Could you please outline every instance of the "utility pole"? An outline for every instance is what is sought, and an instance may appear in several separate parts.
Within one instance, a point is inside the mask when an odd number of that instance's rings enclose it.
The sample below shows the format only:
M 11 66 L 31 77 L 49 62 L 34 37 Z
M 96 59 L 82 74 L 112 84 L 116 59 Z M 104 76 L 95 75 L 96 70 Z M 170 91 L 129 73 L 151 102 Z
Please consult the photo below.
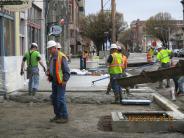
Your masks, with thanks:
M 183 22 L 184 20 L 184 0 L 180 1 L 183 7 Z
M 112 22 L 112 43 L 115 43 L 116 41 L 116 35 L 115 22 L 116 8 L 115 0 L 111 0 L 111 8 L 112 12 L 111 10 Z
M 103 7 L 103 0 L 101 0 L 101 12 L 102 14 L 104 10 Z

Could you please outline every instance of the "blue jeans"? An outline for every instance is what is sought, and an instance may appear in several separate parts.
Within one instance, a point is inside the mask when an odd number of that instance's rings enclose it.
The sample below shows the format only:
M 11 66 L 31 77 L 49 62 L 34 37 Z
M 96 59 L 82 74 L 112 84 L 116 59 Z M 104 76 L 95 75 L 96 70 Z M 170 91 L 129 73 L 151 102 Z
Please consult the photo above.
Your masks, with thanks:
M 122 92 L 121 87 L 118 83 L 116 79 L 121 77 L 121 73 L 119 76 L 119 74 L 117 75 L 111 75 L 111 79 L 110 82 L 111 80 L 111 85 L 114 93 L 116 94 L 120 94 Z
M 29 93 L 36 93 L 38 91 L 39 83 L 39 68 L 37 67 L 32 67 L 31 70 L 31 74 L 29 80 Z
M 54 110 L 55 116 L 56 114 L 56 117 L 68 118 L 68 114 L 66 102 L 65 97 L 65 90 L 66 86 L 59 85 L 53 82 L 52 85 L 52 93 L 51 98 Z

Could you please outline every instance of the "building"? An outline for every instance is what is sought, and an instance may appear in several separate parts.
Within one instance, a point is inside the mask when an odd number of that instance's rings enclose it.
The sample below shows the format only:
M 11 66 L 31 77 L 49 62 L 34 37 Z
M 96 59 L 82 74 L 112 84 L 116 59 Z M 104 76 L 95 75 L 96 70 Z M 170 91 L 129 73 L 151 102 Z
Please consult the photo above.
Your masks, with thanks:
M 142 52 L 146 52 L 151 45 L 155 43 L 160 43 L 162 42 L 158 39 L 149 34 L 147 34 L 145 30 L 146 30 L 146 24 L 145 26 L 146 21 L 142 21 L 138 19 L 138 20 L 133 21 L 130 26 L 131 30 L 131 38 L 133 46 L 133 51 L 137 52 L 141 51 Z M 184 40 L 183 27 L 184 27 L 183 22 L 182 20 L 171 20 L 171 24 L 174 26 L 168 30 L 166 30 L 168 34 L 169 43 L 170 49 L 183 48 L 184 44 Z
M 69 24 L 69 28 L 70 44 L 71 54 L 74 55 L 78 55 L 79 51 L 83 50 L 82 49 L 82 38 L 80 34 L 79 25 L 79 21 L 80 17 L 85 15 L 85 9 L 84 11 L 85 1 L 83 0 L 69 0 L 70 17 Z
M 69 0 L 62 0 L 58 1 L 54 0 L 49 0 L 51 1 L 46 1 L 46 5 L 45 6 L 46 10 L 45 14 L 46 22 L 46 29 L 47 27 L 46 34 L 46 41 L 50 40 L 54 40 L 60 43 L 61 43 L 62 49 L 62 50 L 65 54 L 69 54 L 70 53 L 69 44 L 70 46 L 69 33 L 69 24 L 70 16 L 69 18 L 70 13 L 69 8 Z M 58 34 L 52 33 L 52 29 L 50 29 L 54 27 L 56 27 L 61 29 L 62 31 Z M 62 20 L 63 22 L 60 21 Z
M 43 17 L 43 13 L 44 9 L 43 6 L 43 2 L 37 3 L 30 1 L 29 1 L 28 5 L 10 5 L 10 8 L 2 8 L 0 11 L 0 60 L 1 64 L 0 71 L 0 78 L 2 82 L 0 86 L 0 91 L 1 89 L 3 93 L 15 91 L 22 88 L 24 85 L 26 81 L 26 77 L 24 76 L 20 76 L 20 68 L 23 54 L 29 49 L 30 43 L 35 42 L 39 43 L 39 49 L 44 58 L 44 38 L 44 29 L 45 31 L 43 24 L 44 24 Z M 42 5 L 41 7 L 39 6 Z M 21 7 L 24 6 L 26 7 Z M 25 9 L 20 9 L 23 8 Z

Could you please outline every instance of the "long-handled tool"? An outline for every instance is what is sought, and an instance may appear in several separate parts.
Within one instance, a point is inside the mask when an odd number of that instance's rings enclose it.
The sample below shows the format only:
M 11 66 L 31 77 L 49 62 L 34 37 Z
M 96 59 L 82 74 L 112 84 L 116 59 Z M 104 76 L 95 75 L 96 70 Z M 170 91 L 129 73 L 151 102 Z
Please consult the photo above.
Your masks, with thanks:
M 109 78 L 111 76 L 108 76 L 106 77 L 92 81 L 92 86 L 93 86 L 95 82 L 103 80 Z

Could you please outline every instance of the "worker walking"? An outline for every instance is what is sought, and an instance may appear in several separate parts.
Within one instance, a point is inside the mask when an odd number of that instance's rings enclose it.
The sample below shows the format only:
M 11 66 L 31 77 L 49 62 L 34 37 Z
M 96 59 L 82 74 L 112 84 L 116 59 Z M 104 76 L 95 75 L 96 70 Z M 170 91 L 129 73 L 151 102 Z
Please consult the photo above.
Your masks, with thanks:
M 167 49 L 163 49 L 161 45 L 160 45 L 157 47 L 158 51 L 157 56 L 156 56 L 158 61 L 159 61 L 161 65 L 160 65 L 159 69 L 169 68 L 171 65 L 170 61 L 171 62 L 172 55 L 172 51 Z M 169 88 L 170 86 L 170 80 L 168 77 L 167 82 L 166 88 Z M 159 87 L 157 88 L 163 88 L 163 82 L 161 81 L 159 81 Z
M 68 65 L 67 58 L 63 52 L 58 51 L 56 42 L 52 40 L 49 40 L 47 44 L 47 48 L 49 52 L 51 55 L 51 57 L 49 61 L 49 69 L 47 74 L 49 78 L 49 82 L 50 80 L 52 83 L 52 91 L 51 98 L 54 110 L 55 116 L 55 117 L 49 120 L 52 122 L 60 123 L 64 123 L 68 122 L 68 114 L 66 102 L 65 95 L 66 84 L 70 77 L 70 71 Z
M 110 75 L 110 82 L 114 93 L 115 99 L 115 103 L 119 103 L 119 100 L 121 103 L 122 95 L 122 91 L 120 85 L 118 84 L 116 79 L 121 78 L 122 74 L 122 58 L 121 54 L 118 53 L 118 48 L 116 44 L 112 44 L 110 49 L 111 53 L 108 58 L 107 60 L 108 66 L 108 71 Z
M 24 68 L 26 60 L 27 62 L 27 79 L 29 79 L 29 83 L 28 87 L 29 95 L 33 95 L 34 96 L 38 90 L 39 82 L 39 73 L 38 62 L 43 68 L 44 72 L 46 72 L 46 69 L 43 64 L 41 60 L 41 56 L 39 52 L 37 51 L 38 49 L 38 45 L 36 43 L 32 43 L 31 46 L 30 50 L 27 52 L 25 54 L 22 60 L 21 69 L 21 70 L 20 74 L 23 75 L 24 73 Z

